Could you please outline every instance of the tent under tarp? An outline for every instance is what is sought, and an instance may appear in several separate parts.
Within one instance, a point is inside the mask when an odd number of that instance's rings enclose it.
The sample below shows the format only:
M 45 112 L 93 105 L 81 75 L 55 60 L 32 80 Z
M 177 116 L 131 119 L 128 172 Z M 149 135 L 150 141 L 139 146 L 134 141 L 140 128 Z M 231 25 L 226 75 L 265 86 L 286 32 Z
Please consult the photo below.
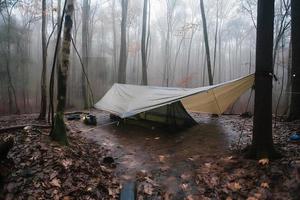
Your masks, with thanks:
M 194 123 L 193 119 L 186 110 L 191 112 L 208 113 L 216 114 L 220 115 L 244 93 L 254 85 L 254 74 L 252 74 L 241 78 L 215 85 L 196 88 L 181 88 L 165 87 L 143 86 L 124 84 L 114 84 L 111 89 L 107 92 L 101 100 L 95 104 L 95 108 L 98 109 L 107 111 L 122 118 L 126 118 L 134 116 L 138 118 L 170 124 L 175 122 L 179 125 L 186 124 L 190 124 Z

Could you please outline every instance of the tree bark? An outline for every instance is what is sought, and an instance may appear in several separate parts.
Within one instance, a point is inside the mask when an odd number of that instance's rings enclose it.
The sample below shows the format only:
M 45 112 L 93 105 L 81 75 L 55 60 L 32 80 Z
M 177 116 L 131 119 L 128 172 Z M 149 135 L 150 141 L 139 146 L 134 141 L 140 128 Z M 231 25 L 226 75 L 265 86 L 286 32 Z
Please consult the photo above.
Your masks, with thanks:
M 141 46 L 142 65 L 142 85 L 146 85 L 148 84 L 147 71 L 147 60 L 146 43 L 146 38 L 147 20 L 148 2 L 148 0 L 144 0 L 143 15 L 142 33 Z
M 147 57 L 146 42 L 146 38 L 147 24 L 147 20 L 148 4 L 148 0 L 144 0 L 143 17 L 142 37 L 141 44 L 142 63 L 142 85 L 148 85 L 147 67 Z
M 113 37 L 113 81 L 116 82 L 117 80 L 117 51 L 117 46 L 116 31 L 116 27 L 115 10 L 115 0 L 112 0 L 112 21 Z
M 120 52 L 119 65 L 118 78 L 118 82 L 121 83 L 126 83 L 126 71 L 127 59 L 127 55 L 126 36 L 127 18 L 128 0 L 122 0 L 122 12 L 121 31 L 121 43 Z
M 219 0 L 217 0 L 217 7 L 216 22 L 215 32 L 214 41 L 214 48 L 213 63 L 213 78 L 215 78 L 216 70 L 216 60 L 217 48 L 218 36 L 219 20 Z
M 73 25 L 72 17 L 74 9 L 74 0 L 67 0 L 67 3 L 65 12 L 64 33 L 62 47 L 60 53 L 61 58 L 59 63 L 58 74 L 58 85 L 57 102 L 56 113 L 54 121 L 54 125 L 52 128 L 50 136 L 54 140 L 58 142 L 63 145 L 67 145 L 68 141 L 66 131 L 66 127 L 64 121 L 64 113 L 66 101 L 67 78 L 69 67 L 70 47 L 71 39 L 72 23 Z
M 42 0 L 42 58 L 43 62 L 41 78 L 41 102 L 40 113 L 38 119 L 43 120 L 45 120 L 46 116 L 47 104 L 47 87 L 46 83 L 47 77 L 47 47 L 46 42 L 47 44 L 46 33 L 47 30 L 46 25 L 46 0 Z
M 256 65 L 255 88 L 255 101 L 254 112 L 253 131 L 253 135 L 252 144 L 249 156 L 255 158 L 273 158 L 275 150 L 274 152 L 272 133 L 272 93 L 273 65 L 272 61 L 273 39 L 274 13 L 274 0 L 258 0 L 257 30 L 256 49 Z
M 207 27 L 206 20 L 204 5 L 203 0 L 200 0 L 201 17 L 202 17 L 203 30 L 205 45 L 206 52 L 207 66 L 208 72 L 209 84 L 212 85 L 213 85 L 213 79 L 211 63 L 210 54 L 209 44 L 208 37 Z
M 88 51 L 89 31 L 89 5 L 89 0 L 83 0 L 82 11 L 82 54 L 83 66 L 87 72 L 88 67 Z M 87 109 L 89 106 L 87 90 L 86 78 L 84 73 L 82 69 L 81 75 L 82 89 L 83 102 L 84 104 L 84 109 Z M 89 73 L 87 73 L 85 74 L 87 75 Z
M 289 113 L 290 108 L 291 92 L 291 81 L 292 77 L 291 73 L 292 59 L 292 46 L 291 41 L 290 39 L 289 46 L 288 56 L 287 71 L 287 81 L 285 89 L 286 92 L 285 97 L 286 106 L 285 110 L 283 114 L 288 116 L 290 112 Z
M 292 120 L 300 119 L 300 4 L 299 0 L 291 0 L 291 13 L 292 27 L 291 31 L 292 49 L 292 68 L 291 72 L 292 76 L 292 87 L 291 104 L 290 108 L 289 119 Z
M 196 27 L 192 27 L 191 32 L 192 30 L 190 41 L 189 40 L 188 55 L 187 63 L 186 78 L 187 78 L 186 85 L 184 86 L 188 87 L 189 81 L 190 81 L 188 77 L 189 77 L 190 69 L 190 64 L 191 52 L 193 40 L 194 35 L 196 31 Z

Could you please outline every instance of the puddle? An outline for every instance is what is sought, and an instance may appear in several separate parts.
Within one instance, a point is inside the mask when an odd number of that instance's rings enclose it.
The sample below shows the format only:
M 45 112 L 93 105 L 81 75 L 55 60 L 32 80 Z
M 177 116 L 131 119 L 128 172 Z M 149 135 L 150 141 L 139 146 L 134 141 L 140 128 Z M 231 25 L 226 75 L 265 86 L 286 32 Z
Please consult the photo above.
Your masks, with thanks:
M 236 136 L 222 125 L 218 118 L 202 117 L 197 117 L 198 125 L 188 129 L 177 132 L 152 127 L 148 128 L 128 124 L 116 126 L 116 124 L 99 127 L 99 126 L 86 132 L 83 130 L 84 136 L 95 141 L 100 144 L 108 147 L 111 151 L 118 164 L 117 171 L 118 175 L 125 181 L 135 178 L 137 172 L 143 170 L 155 172 L 157 176 L 157 180 L 167 188 L 170 192 L 178 194 L 180 181 L 185 180 L 191 187 L 196 184 L 190 177 L 194 176 L 193 172 L 210 157 L 226 155 L 230 143 Z M 100 124 L 107 123 L 109 120 L 108 114 L 98 113 L 96 118 L 100 119 Z M 87 126 L 82 128 L 88 130 Z

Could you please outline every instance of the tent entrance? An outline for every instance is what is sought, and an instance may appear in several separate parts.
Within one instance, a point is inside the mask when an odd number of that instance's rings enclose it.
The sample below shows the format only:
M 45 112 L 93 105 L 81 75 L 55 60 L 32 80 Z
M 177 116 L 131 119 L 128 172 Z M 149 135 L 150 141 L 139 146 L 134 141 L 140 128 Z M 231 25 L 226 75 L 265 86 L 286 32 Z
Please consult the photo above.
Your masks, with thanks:
M 141 113 L 140 113 L 135 116 L 137 119 L 149 121 L 166 125 L 178 127 L 190 127 L 197 124 L 197 123 L 189 114 L 185 109 L 182 104 L 181 101 L 179 101 L 160 107 Z

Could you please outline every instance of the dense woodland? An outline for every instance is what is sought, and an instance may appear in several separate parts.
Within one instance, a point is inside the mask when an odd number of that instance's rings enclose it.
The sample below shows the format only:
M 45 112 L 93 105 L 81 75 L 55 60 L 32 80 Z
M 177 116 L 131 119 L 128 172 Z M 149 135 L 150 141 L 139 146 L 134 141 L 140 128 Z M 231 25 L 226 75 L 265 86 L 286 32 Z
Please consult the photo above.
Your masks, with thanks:
M 0 0 L 0 189 L 0 199 L 190 199 L 299 199 L 299 189 L 300 155 L 299 151 L 300 129 L 300 0 L 109 0 Z M 115 83 L 185 88 L 193 88 L 226 82 L 250 74 L 253 82 L 251 90 L 242 96 L 222 115 L 216 95 L 212 92 L 220 113 L 213 115 L 186 111 L 179 100 L 165 104 L 167 114 L 180 111 L 170 108 L 176 102 L 193 121 L 192 127 L 180 127 L 175 124 L 143 124 L 141 118 L 125 119 L 115 113 L 96 110 L 92 107 L 108 90 Z M 148 106 L 144 113 L 156 108 Z
M 228 1 L 218 0 L 204 2 L 191 0 L 187 1 L 176 0 L 130 1 L 96 1 L 84 0 L 74 2 L 74 8 L 72 36 L 70 51 L 70 69 L 68 73 L 67 108 L 88 108 L 103 95 L 114 82 L 125 82 L 131 84 L 145 84 L 161 86 L 188 87 L 198 87 L 210 84 L 214 84 L 234 79 L 255 72 L 255 54 L 257 3 L 253 0 Z M 49 86 L 58 34 L 60 29 L 62 11 L 64 2 L 59 0 L 37 1 L 15 0 L 17 1 L 1 1 L 1 77 L 0 114 L 38 112 L 41 106 L 44 111 L 49 103 Z M 273 112 L 281 115 L 288 113 L 291 90 L 291 33 L 290 0 L 276 0 L 275 5 L 273 58 L 274 80 L 273 97 Z M 229 112 L 241 113 L 249 96 L 244 96 Z M 252 102 L 249 109 L 252 113 L 253 106 Z M 41 105 L 41 98 L 45 103 Z M 55 85 L 54 89 L 55 97 L 56 91 Z

